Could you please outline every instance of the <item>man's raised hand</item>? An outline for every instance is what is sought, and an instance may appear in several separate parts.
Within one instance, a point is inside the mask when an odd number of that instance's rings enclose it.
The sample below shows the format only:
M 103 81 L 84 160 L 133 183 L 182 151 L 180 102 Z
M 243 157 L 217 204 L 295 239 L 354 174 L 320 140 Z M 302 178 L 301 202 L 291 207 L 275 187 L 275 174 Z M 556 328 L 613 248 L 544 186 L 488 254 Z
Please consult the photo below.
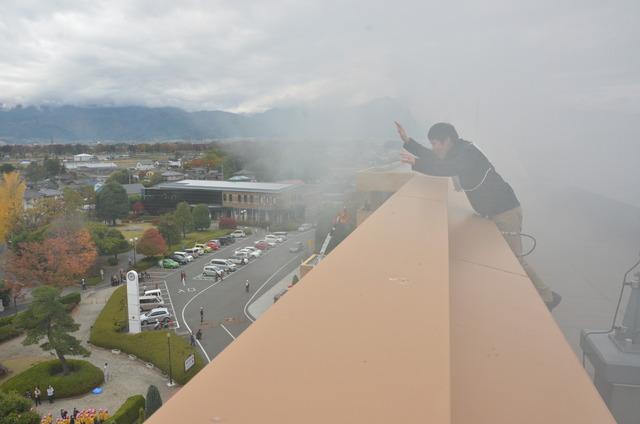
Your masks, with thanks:
M 401 162 L 404 163 L 414 166 L 416 162 L 416 157 L 413 155 L 405 152 L 401 152 Z
M 404 143 L 408 143 L 410 139 L 407 135 L 405 130 L 404 129 L 401 124 L 396 121 L 394 121 L 395 124 L 399 135 L 401 139 L 402 139 Z

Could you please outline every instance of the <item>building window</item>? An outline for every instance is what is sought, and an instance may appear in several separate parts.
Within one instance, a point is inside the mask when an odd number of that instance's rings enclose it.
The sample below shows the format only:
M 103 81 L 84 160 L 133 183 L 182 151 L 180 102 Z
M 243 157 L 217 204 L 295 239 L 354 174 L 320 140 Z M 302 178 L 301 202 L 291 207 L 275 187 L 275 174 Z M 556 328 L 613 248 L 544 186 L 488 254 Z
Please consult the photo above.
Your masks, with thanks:
M 225 192 L 223 195 L 223 201 L 227 201 L 227 196 Z
M 243 201 L 244 199 L 244 203 L 247 203 L 247 196 L 245 193 L 244 197 Z
M 250 195 L 250 203 L 253 203 L 254 202 L 254 198 L 253 195 Z

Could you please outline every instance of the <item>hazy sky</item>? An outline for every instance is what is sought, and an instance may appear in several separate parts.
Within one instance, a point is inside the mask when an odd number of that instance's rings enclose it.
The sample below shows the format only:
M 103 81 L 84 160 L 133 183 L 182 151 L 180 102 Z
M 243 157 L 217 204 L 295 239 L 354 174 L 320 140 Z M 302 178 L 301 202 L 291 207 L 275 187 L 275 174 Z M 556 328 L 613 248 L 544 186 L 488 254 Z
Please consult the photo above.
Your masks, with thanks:
M 614 111 L 640 111 L 639 49 L 639 1 L 466 1 L 452 2 L 416 1 L 174 1 L 152 0 L 146 1 L 0 0 L 0 103 L 128 104 L 169 105 L 191 109 L 219 109 L 247 112 L 308 101 L 356 103 L 387 95 L 404 101 L 419 115 L 432 113 L 473 116 L 487 107 L 511 109 L 515 103 L 534 106 L 552 101 L 556 107 Z

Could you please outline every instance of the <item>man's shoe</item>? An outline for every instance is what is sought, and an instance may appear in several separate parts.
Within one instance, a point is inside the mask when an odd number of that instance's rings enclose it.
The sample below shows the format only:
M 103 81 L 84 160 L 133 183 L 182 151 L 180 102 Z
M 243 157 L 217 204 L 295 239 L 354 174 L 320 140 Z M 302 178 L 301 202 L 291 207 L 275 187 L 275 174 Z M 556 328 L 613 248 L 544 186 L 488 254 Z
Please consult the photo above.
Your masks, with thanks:
M 553 297 L 551 301 L 546 303 L 547 308 L 548 306 L 549 311 L 553 311 L 554 308 L 558 306 L 558 305 L 562 300 L 562 296 L 555 292 L 552 292 L 552 297 Z

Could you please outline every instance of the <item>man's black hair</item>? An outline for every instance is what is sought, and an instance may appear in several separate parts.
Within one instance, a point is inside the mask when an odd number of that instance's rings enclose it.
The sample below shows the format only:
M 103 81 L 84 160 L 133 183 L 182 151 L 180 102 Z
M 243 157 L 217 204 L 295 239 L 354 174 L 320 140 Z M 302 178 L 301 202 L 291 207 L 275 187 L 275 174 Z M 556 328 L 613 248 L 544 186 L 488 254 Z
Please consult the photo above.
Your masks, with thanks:
M 440 141 L 444 141 L 449 138 L 452 141 L 457 141 L 459 138 L 458 134 L 454 126 L 448 123 L 441 122 L 435 124 L 429 129 L 428 134 L 428 139 L 431 141 L 435 140 Z

